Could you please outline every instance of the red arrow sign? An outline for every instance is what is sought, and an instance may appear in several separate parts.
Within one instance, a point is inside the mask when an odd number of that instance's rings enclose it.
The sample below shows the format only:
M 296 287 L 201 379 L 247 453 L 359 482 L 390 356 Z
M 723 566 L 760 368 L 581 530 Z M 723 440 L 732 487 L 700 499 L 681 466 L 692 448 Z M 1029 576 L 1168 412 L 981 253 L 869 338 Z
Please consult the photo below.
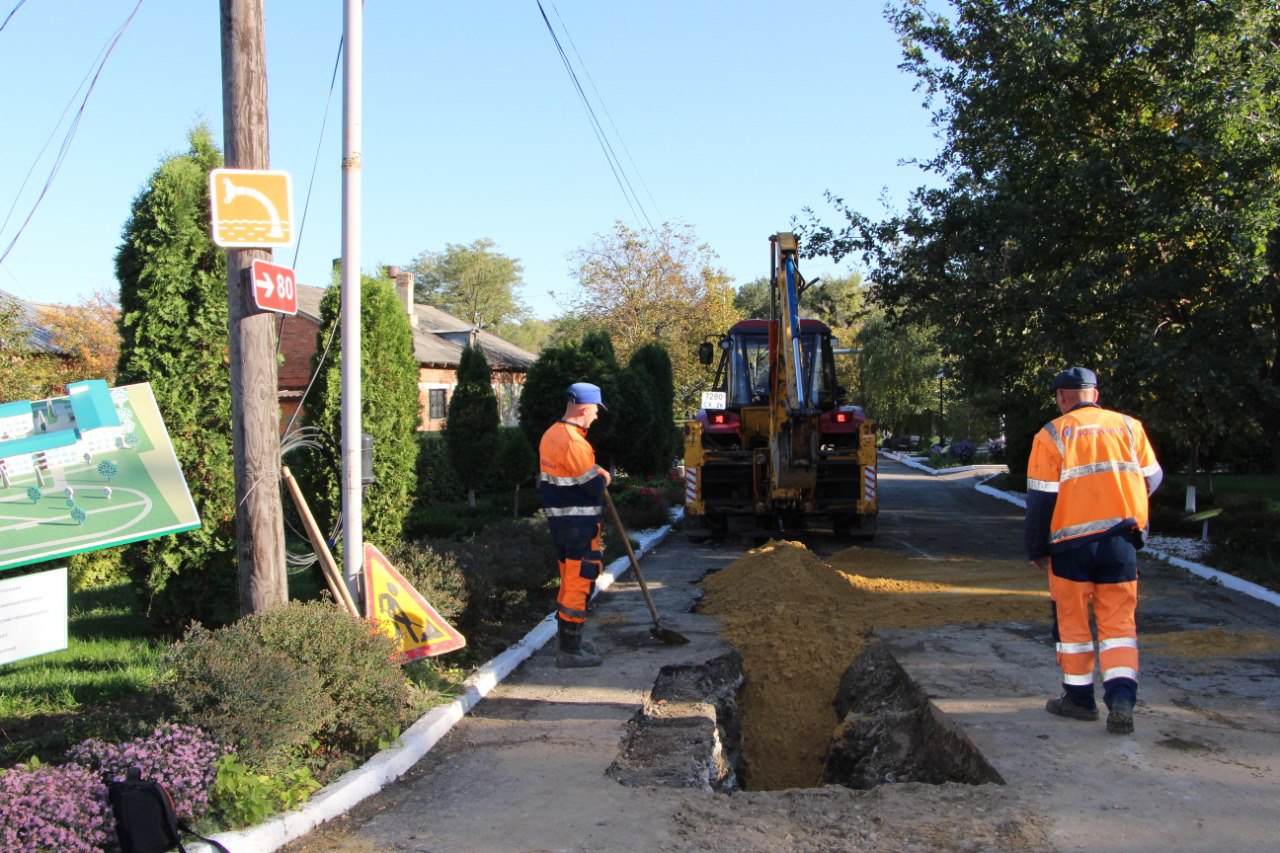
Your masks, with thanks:
M 290 268 L 274 264 L 261 260 L 253 260 L 251 272 L 255 304 L 259 309 L 272 311 L 293 315 L 297 314 L 297 296 L 294 271 Z

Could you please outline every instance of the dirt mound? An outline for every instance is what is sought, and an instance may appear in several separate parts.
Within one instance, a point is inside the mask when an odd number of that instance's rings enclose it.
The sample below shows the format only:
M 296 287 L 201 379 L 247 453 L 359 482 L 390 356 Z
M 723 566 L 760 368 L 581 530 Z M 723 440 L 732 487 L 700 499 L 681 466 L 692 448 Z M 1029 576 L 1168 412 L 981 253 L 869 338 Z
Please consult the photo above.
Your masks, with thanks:
M 926 561 L 865 548 L 846 549 L 825 562 L 797 542 L 775 541 L 753 550 L 703 582 L 707 592 L 700 609 L 721 618 L 724 634 L 742 654 L 745 666 L 743 751 L 745 784 L 756 791 L 819 785 L 823 760 L 837 720 L 832 703 L 843 672 L 864 646 L 867 632 L 876 626 L 902 628 L 970 622 L 1045 620 L 1049 614 L 1045 578 L 1019 561 Z
M 1140 635 L 1140 644 L 1152 647 L 1160 652 L 1192 660 L 1270 654 L 1280 650 L 1280 639 L 1269 634 L 1232 632 L 1218 627 L 1206 630 L 1174 632 Z

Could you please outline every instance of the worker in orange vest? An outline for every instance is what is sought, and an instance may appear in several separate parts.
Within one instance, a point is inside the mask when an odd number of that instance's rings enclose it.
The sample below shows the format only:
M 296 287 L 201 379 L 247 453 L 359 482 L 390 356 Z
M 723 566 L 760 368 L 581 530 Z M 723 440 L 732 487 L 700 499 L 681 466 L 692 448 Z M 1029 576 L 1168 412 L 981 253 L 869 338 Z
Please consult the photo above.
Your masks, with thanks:
M 1097 655 L 1102 674 L 1109 733 L 1132 734 L 1137 687 L 1138 657 L 1135 616 L 1137 600 L 1137 550 L 1144 546 L 1148 519 L 1148 499 L 1164 477 L 1142 425 L 1137 419 L 1099 407 L 1096 374 L 1079 366 L 1060 372 L 1051 384 L 1061 415 L 1036 434 L 1028 465 L 1027 500 L 1024 533 L 1028 557 L 1037 568 L 1048 573 L 1054 616 L 1054 637 L 1065 690 L 1061 697 L 1047 701 L 1046 711 L 1067 718 L 1092 721 L 1100 718 L 1094 694 L 1095 647 L 1088 619 L 1091 603 L 1098 633 Z
M 540 470 L 538 487 L 559 564 L 560 588 L 557 600 L 557 668 L 598 667 L 603 661 L 583 638 L 588 603 L 601 570 L 601 497 L 612 478 L 606 470 L 596 465 L 594 451 L 586 437 L 589 428 L 604 407 L 599 386 L 581 381 L 567 388 L 568 400 L 564 416 L 544 432 L 539 448 Z

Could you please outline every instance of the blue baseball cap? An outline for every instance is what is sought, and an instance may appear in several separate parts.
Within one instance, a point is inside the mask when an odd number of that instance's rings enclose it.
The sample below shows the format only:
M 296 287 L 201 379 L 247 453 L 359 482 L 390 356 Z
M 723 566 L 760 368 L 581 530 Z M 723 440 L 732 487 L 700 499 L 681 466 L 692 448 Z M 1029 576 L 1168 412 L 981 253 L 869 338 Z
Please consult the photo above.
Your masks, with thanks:
M 581 404 L 595 404 L 602 410 L 607 411 L 607 407 L 603 403 L 600 388 L 594 384 L 582 382 L 572 384 L 567 390 L 567 396 L 570 402 Z
M 1074 367 L 1062 371 L 1054 379 L 1052 385 L 1052 391 L 1067 389 L 1085 389 L 1097 387 L 1097 378 L 1094 372 L 1088 369 L 1079 367 Z

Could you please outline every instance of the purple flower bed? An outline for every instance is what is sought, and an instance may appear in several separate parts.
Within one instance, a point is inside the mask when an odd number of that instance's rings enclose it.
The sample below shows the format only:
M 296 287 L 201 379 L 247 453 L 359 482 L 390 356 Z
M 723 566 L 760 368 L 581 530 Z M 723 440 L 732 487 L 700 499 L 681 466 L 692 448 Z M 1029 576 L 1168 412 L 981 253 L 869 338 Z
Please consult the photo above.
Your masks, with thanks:
M 42 766 L 31 768 L 21 764 L 0 775 L 0 849 L 7 851 L 65 851 L 69 853 L 89 853 L 100 850 L 114 840 L 114 824 L 107 798 L 107 790 L 98 774 L 74 763 L 61 766 Z
M 176 812 L 181 819 L 192 820 L 203 815 L 209 809 L 209 793 L 216 779 L 216 762 L 227 750 L 199 728 L 175 724 L 162 724 L 149 736 L 114 745 L 95 739 L 87 740 L 72 748 L 68 754 L 68 760 L 96 768 L 101 775 L 111 781 L 124 780 L 130 767 L 138 767 L 144 779 L 154 780 L 166 786 L 172 795 Z

